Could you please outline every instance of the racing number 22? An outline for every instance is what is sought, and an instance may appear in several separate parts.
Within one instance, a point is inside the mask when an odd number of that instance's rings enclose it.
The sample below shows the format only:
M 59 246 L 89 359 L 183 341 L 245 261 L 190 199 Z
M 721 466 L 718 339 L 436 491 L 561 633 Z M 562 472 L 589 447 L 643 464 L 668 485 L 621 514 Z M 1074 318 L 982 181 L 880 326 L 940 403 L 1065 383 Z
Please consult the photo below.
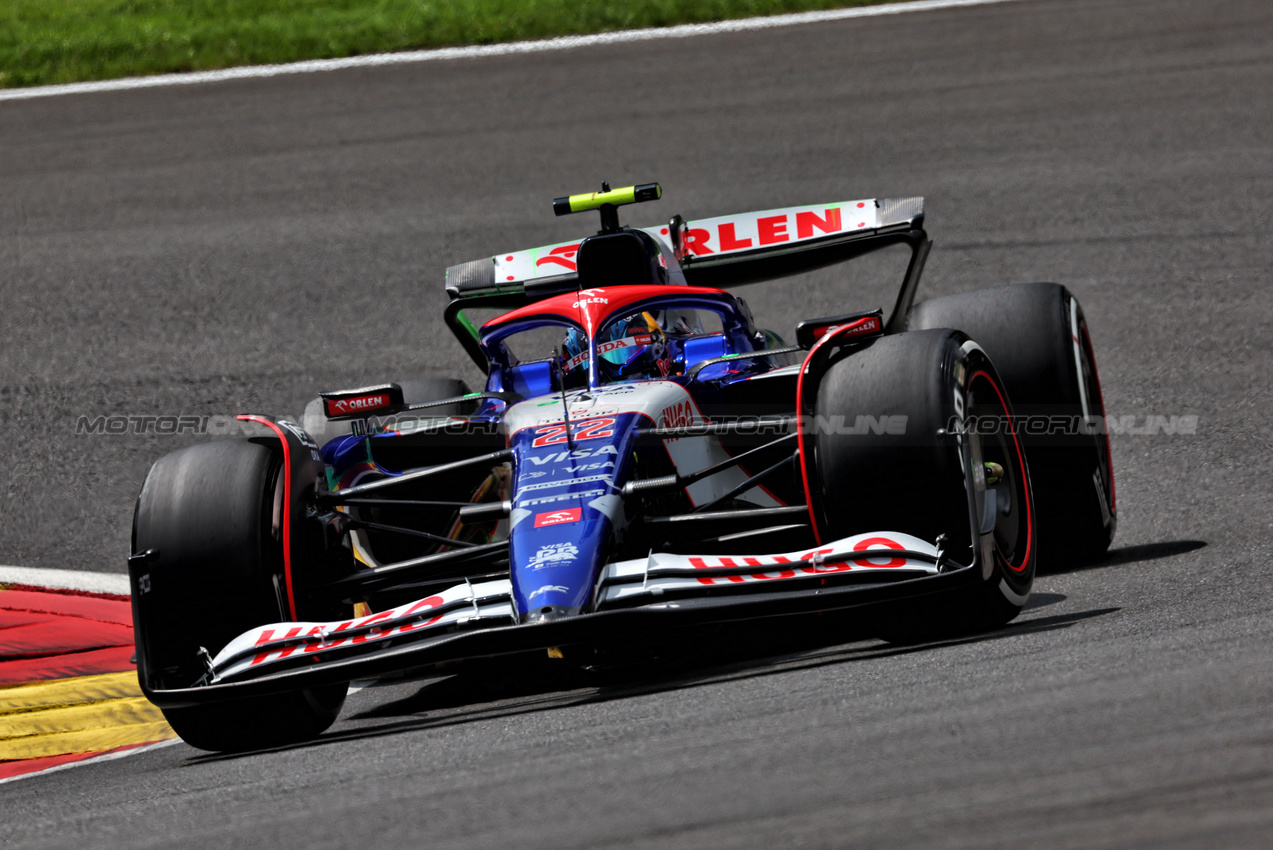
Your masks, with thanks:
M 571 438 L 576 442 L 613 436 L 615 419 L 611 418 L 588 419 L 569 423 L 572 430 Z M 563 423 L 536 429 L 536 436 L 532 443 L 532 448 L 537 448 L 567 442 L 567 425 Z

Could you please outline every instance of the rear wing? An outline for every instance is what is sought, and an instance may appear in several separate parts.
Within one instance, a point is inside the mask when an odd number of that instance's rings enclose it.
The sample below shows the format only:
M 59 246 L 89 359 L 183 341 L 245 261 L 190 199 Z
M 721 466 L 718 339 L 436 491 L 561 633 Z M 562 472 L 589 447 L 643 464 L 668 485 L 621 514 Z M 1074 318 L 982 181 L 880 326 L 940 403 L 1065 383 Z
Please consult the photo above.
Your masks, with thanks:
M 676 258 L 688 284 L 726 289 L 806 272 L 842 262 L 899 243 L 908 245 L 913 253 L 887 331 L 899 331 L 913 296 L 930 244 L 923 229 L 923 197 L 860 200 L 768 210 L 689 221 L 676 216 L 666 225 L 642 228 Z M 444 318 L 479 367 L 486 369 L 486 360 L 477 344 L 477 329 L 462 311 L 467 308 L 511 309 L 578 288 L 575 259 L 581 240 L 510 252 L 447 268 L 446 289 L 450 300 Z

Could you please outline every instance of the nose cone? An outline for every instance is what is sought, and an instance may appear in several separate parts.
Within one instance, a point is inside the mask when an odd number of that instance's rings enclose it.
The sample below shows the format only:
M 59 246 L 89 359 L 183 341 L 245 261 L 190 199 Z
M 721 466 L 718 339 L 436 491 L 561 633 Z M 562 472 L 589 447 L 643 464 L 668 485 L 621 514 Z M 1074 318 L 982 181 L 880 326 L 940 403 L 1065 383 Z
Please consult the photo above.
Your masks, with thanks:
M 601 487 L 585 489 L 586 485 L 562 487 L 561 494 L 581 493 L 578 499 L 562 499 L 569 507 L 535 511 L 533 505 L 518 517 L 510 536 L 510 563 L 514 597 L 524 620 L 532 614 L 539 618 L 555 618 L 579 613 L 589 608 L 596 574 L 612 533 L 612 522 L 605 510 L 618 499 L 612 495 L 607 501 Z
M 524 622 L 567 617 L 591 610 L 597 574 L 612 549 L 616 521 L 620 516 L 622 483 L 630 472 L 631 448 L 640 414 L 619 413 L 605 417 L 571 418 L 571 441 L 564 440 L 565 423 L 523 428 L 514 434 L 513 505 L 510 517 L 510 569 L 515 605 Z
M 577 615 L 581 611 L 574 609 L 569 609 L 558 606 L 545 606 L 537 608 L 521 616 L 521 622 L 526 623 L 536 623 L 549 622 Z

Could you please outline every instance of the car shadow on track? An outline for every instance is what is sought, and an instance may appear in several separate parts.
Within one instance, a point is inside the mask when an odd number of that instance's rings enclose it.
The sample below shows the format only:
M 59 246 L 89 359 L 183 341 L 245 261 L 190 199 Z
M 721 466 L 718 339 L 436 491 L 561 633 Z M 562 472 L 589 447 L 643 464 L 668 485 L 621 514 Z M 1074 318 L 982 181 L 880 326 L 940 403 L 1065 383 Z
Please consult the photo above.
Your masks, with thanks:
M 683 645 L 641 662 L 620 660 L 607 668 L 583 669 L 539 656 L 505 660 L 490 660 L 469 666 L 462 673 L 441 678 L 383 680 L 363 693 L 374 699 L 380 690 L 388 698 L 342 719 L 338 727 L 314 740 L 290 746 L 242 753 L 200 755 L 186 762 L 195 765 L 260 753 L 327 745 L 491 720 L 807 670 L 841 664 L 889 658 L 1064 629 L 1088 619 L 1114 613 L 1120 609 L 1109 607 L 1019 620 L 997 630 L 976 635 L 907 645 L 890 644 L 846 630 L 845 621 L 831 616 L 802 618 L 804 628 L 793 628 L 791 622 L 764 629 L 720 628 L 681 635 L 695 639 L 691 649 Z M 1033 610 L 1065 600 L 1062 594 L 1041 594 Z M 421 684 L 407 696 L 396 698 L 392 694 L 416 682 Z
M 1086 561 L 1077 561 L 1060 564 L 1040 565 L 1039 575 L 1050 575 L 1111 567 L 1144 561 L 1151 561 L 1193 552 L 1208 545 L 1206 541 L 1198 540 L 1178 540 L 1128 546 L 1109 550 L 1102 558 Z

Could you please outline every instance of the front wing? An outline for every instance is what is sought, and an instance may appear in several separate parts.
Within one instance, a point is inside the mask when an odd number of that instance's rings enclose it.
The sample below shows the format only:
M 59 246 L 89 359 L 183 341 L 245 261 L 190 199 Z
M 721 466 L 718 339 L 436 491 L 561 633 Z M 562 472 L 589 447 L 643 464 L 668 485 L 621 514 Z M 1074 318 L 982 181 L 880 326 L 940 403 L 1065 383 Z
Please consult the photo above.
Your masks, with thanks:
M 606 565 L 599 577 L 596 612 L 555 620 L 522 624 L 516 621 L 509 580 L 459 584 L 433 596 L 365 617 L 330 623 L 294 622 L 262 625 L 235 638 L 211 660 L 203 684 L 174 690 L 157 688 L 139 655 L 139 676 L 145 696 L 161 707 L 175 707 L 289 691 L 458 660 L 507 654 L 621 638 L 628 642 L 646 630 L 845 609 L 921 597 L 981 579 L 980 570 L 948 562 L 931 543 L 897 532 L 865 533 L 829 543 L 813 551 L 761 556 L 696 556 L 661 553 Z M 145 603 L 137 567 L 130 567 L 136 624 L 147 622 L 137 608 Z

